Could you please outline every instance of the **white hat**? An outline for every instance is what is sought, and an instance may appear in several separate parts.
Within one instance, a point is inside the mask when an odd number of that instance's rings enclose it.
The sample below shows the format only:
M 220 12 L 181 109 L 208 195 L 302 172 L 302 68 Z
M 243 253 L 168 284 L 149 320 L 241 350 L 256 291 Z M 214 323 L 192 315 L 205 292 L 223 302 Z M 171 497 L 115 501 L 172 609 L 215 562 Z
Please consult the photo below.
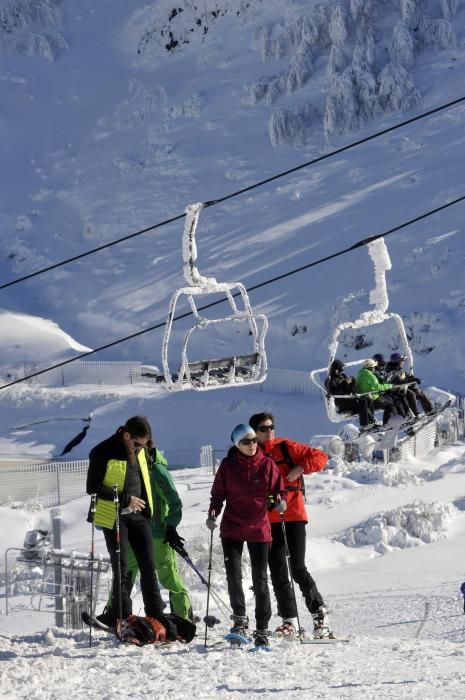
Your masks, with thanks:
M 377 362 L 375 360 L 371 359 L 368 359 L 363 362 L 363 366 L 364 368 L 373 369 L 377 366 Z

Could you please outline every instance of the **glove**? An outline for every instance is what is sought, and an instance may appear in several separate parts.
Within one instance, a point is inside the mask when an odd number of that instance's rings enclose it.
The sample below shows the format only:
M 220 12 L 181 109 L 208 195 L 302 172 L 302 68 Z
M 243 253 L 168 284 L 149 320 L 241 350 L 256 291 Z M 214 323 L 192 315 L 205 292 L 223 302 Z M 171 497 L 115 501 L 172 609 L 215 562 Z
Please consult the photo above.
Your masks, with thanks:
M 421 384 L 422 380 L 421 379 L 417 377 L 413 377 L 413 379 L 417 384 Z
M 280 500 L 275 504 L 274 509 L 280 514 L 284 514 L 284 513 L 287 509 L 287 504 L 285 500 Z
M 216 519 L 214 516 L 210 515 L 209 515 L 206 521 L 206 525 L 208 529 L 212 532 L 216 527 Z
M 166 530 L 164 542 L 168 544 L 173 549 L 178 552 L 184 552 L 184 543 L 185 539 L 180 536 L 177 532 L 176 527 L 170 525 L 166 525 Z
M 399 384 L 397 385 L 393 385 L 392 390 L 393 391 L 399 393 L 406 392 L 408 388 L 408 385 L 406 384 Z

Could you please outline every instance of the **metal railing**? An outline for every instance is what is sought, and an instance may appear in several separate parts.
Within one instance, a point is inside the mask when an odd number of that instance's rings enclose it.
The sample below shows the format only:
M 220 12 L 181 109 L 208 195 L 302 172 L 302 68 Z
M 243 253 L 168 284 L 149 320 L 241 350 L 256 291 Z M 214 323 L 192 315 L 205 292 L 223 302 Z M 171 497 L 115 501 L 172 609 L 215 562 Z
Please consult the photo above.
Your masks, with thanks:
M 10 466 L 1 467 L 1 480 L 0 505 L 7 505 L 13 502 L 29 503 L 36 502 L 45 507 L 59 506 L 86 494 L 86 479 L 89 461 L 85 460 L 71 460 L 53 461 L 46 463 L 17 466 L 13 461 Z M 192 475 L 194 470 L 197 475 L 212 477 L 215 472 L 215 458 L 212 446 L 203 446 L 199 449 L 178 450 L 167 455 L 170 463 L 169 470 L 175 473 L 175 480 L 182 479 Z

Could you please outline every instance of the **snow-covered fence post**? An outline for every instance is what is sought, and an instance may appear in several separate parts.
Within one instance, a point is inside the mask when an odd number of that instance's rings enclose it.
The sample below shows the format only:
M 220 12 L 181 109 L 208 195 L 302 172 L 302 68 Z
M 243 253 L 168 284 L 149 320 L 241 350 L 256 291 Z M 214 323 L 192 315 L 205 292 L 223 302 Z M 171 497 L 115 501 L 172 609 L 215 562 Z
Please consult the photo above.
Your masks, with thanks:
M 60 595 L 62 584 L 62 574 L 61 559 L 59 559 L 54 567 L 54 590 L 55 612 L 55 622 L 57 627 L 64 627 L 64 598 Z M 53 540 L 53 546 L 55 550 L 61 550 L 61 512 L 59 508 L 53 508 L 51 511 L 51 516 Z
M 415 634 L 415 638 L 418 639 L 423 628 L 426 622 L 430 612 L 431 606 L 429 601 L 425 601 L 425 606 L 423 618 L 420 623 Z
M 214 451 L 212 445 L 201 446 L 200 455 L 200 466 L 211 470 L 213 477 L 215 474 L 215 468 Z
M 60 507 L 61 503 L 61 499 L 60 478 L 60 463 L 56 461 L 56 472 L 57 492 L 57 503 Z

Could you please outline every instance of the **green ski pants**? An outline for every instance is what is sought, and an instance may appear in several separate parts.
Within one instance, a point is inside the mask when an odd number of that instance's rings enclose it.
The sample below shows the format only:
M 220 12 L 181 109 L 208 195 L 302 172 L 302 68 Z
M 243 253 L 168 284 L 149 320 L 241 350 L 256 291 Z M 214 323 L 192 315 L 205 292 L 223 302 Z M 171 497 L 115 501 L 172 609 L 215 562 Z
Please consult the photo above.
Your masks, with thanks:
M 180 575 L 178 567 L 177 555 L 170 545 L 164 542 L 163 539 L 153 538 L 153 547 L 155 566 L 160 585 L 164 587 L 169 593 L 170 608 L 171 612 L 187 619 L 192 620 L 193 616 L 192 606 L 187 589 Z M 138 566 L 132 547 L 128 546 L 128 574 L 130 577 L 130 584 L 127 589 L 132 591 L 138 572 Z M 111 593 L 107 606 L 111 607 Z

